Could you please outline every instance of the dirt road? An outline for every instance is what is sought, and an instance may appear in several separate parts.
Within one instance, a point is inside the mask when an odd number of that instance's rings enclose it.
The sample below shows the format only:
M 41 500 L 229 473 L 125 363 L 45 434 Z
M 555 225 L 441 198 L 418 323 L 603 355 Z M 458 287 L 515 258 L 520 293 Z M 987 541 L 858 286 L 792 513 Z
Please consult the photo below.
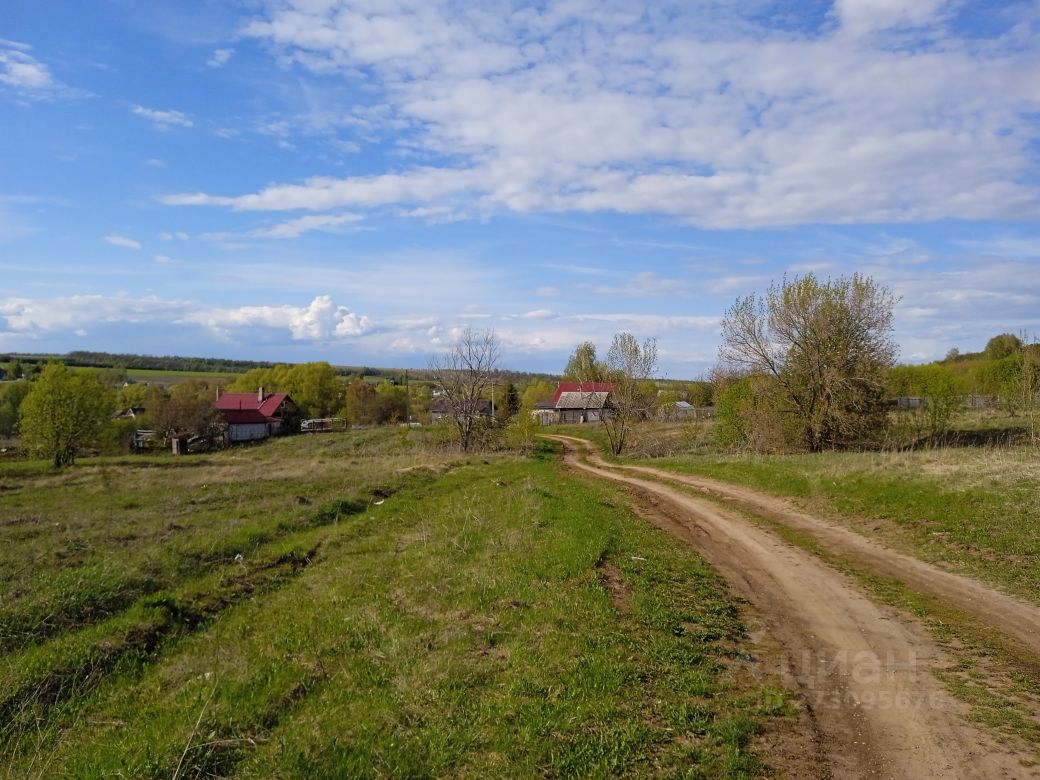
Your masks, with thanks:
M 944 691 L 929 670 L 952 663 L 923 627 L 908 615 L 873 601 L 856 581 L 748 520 L 711 502 L 607 464 L 592 455 L 587 462 L 576 453 L 588 443 L 567 437 L 552 437 L 566 445 L 568 465 L 573 469 L 624 484 L 642 504 L 652 506 L 651 521 L 694 545 L 754 608 L 770 633 L 784 649 L 784 673 L 798 689 L 810 716 L 825 767 L 823 774 L 839 778 L 997 778 L 1040 777 L 1040 770 L 1027 766 L 1010 744 L 1000 744 L 964 719 L 965 706 Z M 1037 620 L 1036 609 L 1007 622 L 1017 629 L 1027 625 L 1017 618 Z M 740 501 L 759 501 L 765 497 L 749 492 Z M 660 471 L 653 476 L 672 479 L 676 476 Z

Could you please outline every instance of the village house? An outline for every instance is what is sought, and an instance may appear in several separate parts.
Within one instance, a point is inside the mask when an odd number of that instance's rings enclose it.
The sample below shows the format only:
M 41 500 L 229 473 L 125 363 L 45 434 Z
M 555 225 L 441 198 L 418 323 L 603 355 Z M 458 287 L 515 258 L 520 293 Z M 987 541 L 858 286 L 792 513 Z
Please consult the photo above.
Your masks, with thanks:
M 287 394 L 283 393 L 266 394 L 261 386 L 257 393 L 225 393 L 218 396 L 214 404 L 227 428 L 227 442 L 236 442 L 261 440 L 272 436 L 283 435 L 295 432 L 299 415 L 297 406 Z
M 561 381 L 558 386 L 550 402 L 535 405 L 533 415 L 542 425 L 555 424 L 577 424 L 598 422 L 611 413 L 610 408 L 610 394 L 613 390 L 613 384 L 608 382 L 591 382 Z

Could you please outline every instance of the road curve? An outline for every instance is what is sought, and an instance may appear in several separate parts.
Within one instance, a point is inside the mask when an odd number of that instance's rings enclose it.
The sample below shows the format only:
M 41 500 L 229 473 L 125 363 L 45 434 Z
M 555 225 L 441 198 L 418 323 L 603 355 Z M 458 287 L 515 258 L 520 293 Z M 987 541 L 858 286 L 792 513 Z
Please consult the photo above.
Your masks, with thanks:
M 744 487 L 704 477 L 685 475 L 650 467 L 625 465 L 616 467 L 633 474 L 641 474 L 691 487 L 793 529 L 810 534 L 826 551 L 843 554 L 864 565 L 871 573 L 899 581 L 916 592 L 929 595 L 956 606 L 1009 636 L 1040 659 L 1040 605 L 1029 603 L 964 575 L 947 571 L 914 557 L 895 551 L 872 539 L 797 510 L 784 500 Z M 567 443 L 584 449 L 589 462 L 601 467 L 610 467 L 586 440 L 566 436 Z
M 1032 755 L 1016 755 L 1012 747 L 999 744 L 964 718 L 966 707 L 944 691 L 929 670 L 951 663 L 920 623 L 895 609 L 874 602 L 854 580 L 743 517 L 700 498 L 599 461 L 585 463 L 574 447 L 588 447 L 587 442 L 567 437 L 548 437 L 564 444 L 567 465 L 574 470 L 625 485 L 644 506 L 649 504 L 651 521 L 694 546 L 756 610 L 770 633 L 784 649 L 783 673 L 798 689 L 817 731 L 818 743 L 830 777 L 842 778 L 1040 778 L 1040 772 L 1022 764 Z

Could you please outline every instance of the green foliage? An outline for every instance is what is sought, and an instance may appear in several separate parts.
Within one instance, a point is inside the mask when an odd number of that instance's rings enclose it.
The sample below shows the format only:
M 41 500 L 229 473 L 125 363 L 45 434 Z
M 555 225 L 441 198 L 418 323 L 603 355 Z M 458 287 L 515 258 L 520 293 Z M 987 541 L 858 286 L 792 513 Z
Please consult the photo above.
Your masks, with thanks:
M 132 408 L 145 406 L 147 402 L 150 386 L 142 383 L 135 383 L 120 388 L 116 394 L 116 409 L 124 411 Z
M 811 274 L 772 285 L 763 297 L 752 295 L 739 299 L 723 318 L 720 357 L 723 368 L 730 374 L 753 374 L 764 378 L 761 392 L 755 392 L 755 404 L 763 404 L 754 424 L 772 426 L 780 420 L 776 433 L 792 430 L 796 438 L 788 443 L 811 451 L 860 446 L 875 441 L 886 426 L 885 382 L 897 350 L 892 337 L 892 317 L 895 299 L 889 289 L 860 274 L 822 282 Z M 785 425 L 788 420 L 798 421 L 797 429 Z
M 342 409 L 344 384 L 333 367 L 328 362 L 313 362 L 293 366 L 279 365 L 268 368 L 254 368 L 241 375 L 227 388 L 231 392 L 255 392 L 261 387 L 267 392 L 287 392 L 305 417 L 320 418 L 332 416 Z
M 26 379 L 16 381 L 6 381 L 0 384 L 0 436 L 9 436 L 14 434 L 17 428 L 20 407 L 30 388 L 30 384 Z
M 1023 345 L 1021 339 L 1014 335 L 1009 333 L 1004 333 L 993 337 L 987 342 L 984 353 L 990 360 L 998 361 L 1008 357 L 1018 352 Z
M 518 390 L 512 381 L 507 381 L 497 389 L 495 401 L 496 408 L 495 410 L 496 416 L 499 422 L 504 424 L 520 412 L 520 396 Z
M 745 377 L 733 383 L 718 396 L 715 406 L 716 414 L 715 436 L 718 443 L 724 447 L 742 446 L 748 443 L 750 439 L 747 417 L 752 404 L 751 378 Z
M 555 391 L 555 385 L 549 382 L 540 380 L 537 380 L 530 383 L 526 386 L 522 395 L 521 406 L 523 409 L 532 410 L 537 403 L 545 402 L 551 399 Z
M 50 459 L 56 468 L 73 463 L 79 451 L 93 444 L 110 416 L 113 408 L 113 394 L 89 374 L 74 372 L 59 364 L 48 364 L 21 404 L 19 428 L 25 447 L 33 457 Z
M 219 414 L 213 407 L 216 394 L 216 385 L 200 380 L 194 379 L 175 385 L 169 392 L 158 386 L 149 387 L 145 397 L 144 405 L 146 410 L 145 422 L 163 435 L 176 432 L 186 432 L 201 436 L 212 436 L 216 434 L 216 429 L 220 419 Z
M 347 384 L 344 395 L 343 416 L 353 425 L 365 426 L 385 424 L 404 421 L 407 413 L 408 396 L 405 388 L 385 381 L 376 386 L 361 379 L 355 379 Z
M 583 382 L 606 381 L 606 368 L 597 358 L 595 345 L 590 342 L 583 342 L 577 346 L 574 352 L 568 360 L 563 372 L 563 379 Z

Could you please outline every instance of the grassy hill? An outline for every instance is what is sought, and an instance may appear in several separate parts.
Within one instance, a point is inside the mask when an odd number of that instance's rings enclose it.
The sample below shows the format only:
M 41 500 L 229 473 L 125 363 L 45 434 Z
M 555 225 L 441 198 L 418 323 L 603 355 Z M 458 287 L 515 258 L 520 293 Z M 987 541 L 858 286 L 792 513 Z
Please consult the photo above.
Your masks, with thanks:
M 0 772 L 9 776 L 264 777 L 601 775 L 614 772 L 702 777 L 757 774 L 771 761 L 762 741 L 791 729 L 791 709 L 767 669 L 751 669 L 739 607 L 695 553 L 632 515 L 618 495 L 561 474 L 551 450 L 524 459 L 508 453 L 468 457 L 438 449 L 420 431 L 377 429 L 292 439 L 191 458 L 88 459 L 61 473 L 32 462 L 0 463 Z

